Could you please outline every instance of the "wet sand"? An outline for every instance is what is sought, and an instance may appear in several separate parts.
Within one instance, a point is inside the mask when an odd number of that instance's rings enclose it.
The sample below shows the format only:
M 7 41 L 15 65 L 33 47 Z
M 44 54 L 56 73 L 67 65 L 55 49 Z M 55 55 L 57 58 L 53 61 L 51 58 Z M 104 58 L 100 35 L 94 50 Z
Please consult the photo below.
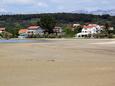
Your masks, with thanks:
M 84 40 L 80 39 L 76 40 L 71 40 L 67 39 L 69 40 L 56 40 L 52 42 L 40 43 L 21 43 L 15 44 L 17 43 L 0 44 L 0 86 L 115 86 L 115 40 L 103 39 L 105 40 L 92 40 L 94 39 L 88 40 Z

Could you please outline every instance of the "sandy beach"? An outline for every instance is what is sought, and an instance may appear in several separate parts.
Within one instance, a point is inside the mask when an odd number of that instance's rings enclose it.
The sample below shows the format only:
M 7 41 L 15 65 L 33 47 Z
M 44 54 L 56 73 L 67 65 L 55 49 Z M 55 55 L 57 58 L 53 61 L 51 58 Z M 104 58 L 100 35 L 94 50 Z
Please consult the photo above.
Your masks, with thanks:
M 85 39 L 71 39 L 63 40 L 65 39 L 61 40 L 49 40 L 52 42 L 34 43 L 1 43 L 0 46 L 0 86 L 115 86 L 115 40 L 113 39 Z

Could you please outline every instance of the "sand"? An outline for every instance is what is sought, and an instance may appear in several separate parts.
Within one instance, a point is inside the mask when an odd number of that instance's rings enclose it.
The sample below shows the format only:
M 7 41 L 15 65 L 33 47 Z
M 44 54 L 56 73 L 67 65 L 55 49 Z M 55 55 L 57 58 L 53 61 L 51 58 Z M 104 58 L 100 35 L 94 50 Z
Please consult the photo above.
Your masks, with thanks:
M 66 40 L 62 39 L 64 40 L 51 40 L 51 42 L 45 43 L 18 43 L 0 44 L 0 86 L 115 86 L 115 44 L 113 43 L 115 40 L 111 40 L 107 39 L 101 40 L 90 39 L 90 40 L 79 39 L 75 40 L 75 39 L 70 40 L 70 39 Z

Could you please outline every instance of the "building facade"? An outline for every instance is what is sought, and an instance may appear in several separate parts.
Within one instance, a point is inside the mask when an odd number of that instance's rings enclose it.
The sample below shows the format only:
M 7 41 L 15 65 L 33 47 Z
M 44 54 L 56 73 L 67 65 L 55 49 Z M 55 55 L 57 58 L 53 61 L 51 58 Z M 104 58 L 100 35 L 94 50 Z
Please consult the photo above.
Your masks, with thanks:
M 0 28 L 0 33 L 4 32 L 5 30 L 5 28 Z

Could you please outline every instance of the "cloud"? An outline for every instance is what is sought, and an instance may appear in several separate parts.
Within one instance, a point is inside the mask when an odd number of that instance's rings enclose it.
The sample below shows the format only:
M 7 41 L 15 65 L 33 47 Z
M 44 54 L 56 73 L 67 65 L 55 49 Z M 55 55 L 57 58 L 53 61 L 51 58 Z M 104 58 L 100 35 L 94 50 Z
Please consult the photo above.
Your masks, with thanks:
M 7 12 L 7 10 L 3 8 L 0 8 L 0 12 Z
M 34 0 L 2 0 L 1 3 L 4 4 L 8 5 L 19 4 L 30 4 L 34 3 Z
M 43 2 L 39 2 L 38 1 L 37 6 L 42 7 L 48 7 L 48 4 L 47 4 Z
M 0 9 L 1 7 L 4 8 L 9 11 L 20 12 L 27 12 L 25 11 L 32 12 L 34 11 L 39 12 L 61 12 L 70 11 L 82 9 L 90 9 L 88 10 L 95 9 L 112 9 L 114 8 L 115 10 L 114 3 L 115 5 L 115 0 L 107 1 L 109 0 L 0 0 L 1 1 L 0 5 Z

